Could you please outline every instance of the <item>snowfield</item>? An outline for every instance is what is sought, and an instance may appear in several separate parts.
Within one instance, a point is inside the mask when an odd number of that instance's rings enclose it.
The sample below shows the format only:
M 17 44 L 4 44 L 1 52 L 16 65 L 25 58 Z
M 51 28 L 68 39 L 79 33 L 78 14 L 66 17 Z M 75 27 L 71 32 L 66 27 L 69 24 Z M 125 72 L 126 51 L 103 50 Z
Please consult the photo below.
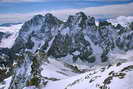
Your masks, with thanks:
M 133 69 L 129 70 L 126 70 L 122 72 L 121 71 L 125 68 L 129 66 L 132 66 L 133 68 L 133 62 L 126 62 L 128 63 L 124 63 L 118 66 L 118 63 L 117 65 L 113 65 L 109 67 L 110 66 L 106 67 L 101 67 L 97 69 L 93 70 L 90 71 L 83 74 L 78 75 L 65 79 L 60 80 L 58 81 L 52 82 L 48 82 L 48 85 L 44 88 L 42 89 L 132 89 L 133 87 L 133 80 L 130 78 L 133 78 Z M 124 77 L 121 77 L 123 73 Z M 100 88 L 100 87 L 104 87 L 105 88 Z M 107 84 L 106 82 L 107 80 Z
M 4 38 L 2 39 L 0 44 L 0 48 L 11 48 L 13 45 L 18 35 L 20 29 L 22 25 L 23 24 L 19 24 L 17 25 L 13 25 L 9 27 L 0 27 L 0 32 L 9 33 L 12 35 L 7 38 Z
M 124 61 L 133 61 L 133 50 L 129 50 L 131 51 L 123 52 L 111 52 L 109 55 L 110 61 L 114 61 L 116 64 L 116 61 L 121 61 L 119 60 Z
M 41 70 L 41 75 L 47 82 L 46 86 L 39 88 L 40 89 L 132 89 L 133 87 L 133 61 L 120 62 L 112 64 L 109 64 L 105 66 L 101 65 L 97 65 L 92 67 L 83 66 L 79 65 L 70 65 L 66 63 L 59 61 L 56 60 L 52 58 L 48 58 L 48 61 L 44 61 L 46 62 L 42 63 Z M 1 84 L 0 85 L 0 89 L 8 89 L 11 82 L 12 77 L 8 77 L 10 78 L 5 79 L 3 83 Z M 39 89 L 34 86 L 24 87 L 23 89 Z M 127 55 L 130 56 L 132 55 Z M 76 71 L 79 70 L 81 71 Z
M 48 59 L 49 62 L 47 64 L 47 62 L 42 65 L 42 70 L 41 75 L 45 77 L 52 78 L 61 79 L 65 79 L 75 75 L 77 75 L 77 73 L 74 73 L 73 70 L 67 67 L 66 67 L 64 63 L 51 58 Z
M 2 84 L 0 84 L 0 89 L 9 89 L 12 77 L 12 76 L 4 80 Z

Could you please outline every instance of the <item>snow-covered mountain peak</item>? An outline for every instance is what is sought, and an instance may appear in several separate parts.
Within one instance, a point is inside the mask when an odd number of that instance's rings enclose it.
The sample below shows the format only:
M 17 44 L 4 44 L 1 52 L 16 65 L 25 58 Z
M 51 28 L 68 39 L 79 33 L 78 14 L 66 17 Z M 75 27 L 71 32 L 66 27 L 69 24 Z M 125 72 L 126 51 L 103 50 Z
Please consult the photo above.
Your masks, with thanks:
M 58 26 L 59 27 L 62 23 L 63 25 L 63 21 L 60 20 L 54 16 L 50 13 L 47 13 L 44 17 L 45 19 L 43 23 L 43 26 L 48 27 L 48 29 L 52 29 L 54 27 Z M 43 27 L 42 26 L 42 28 L 43 28 Z
M 40 15 L 35 15 L 32 19 L 26 22 L 25 24 L 30 25 L 35 25 L 42 24 L 43 20 L 44 20 L 44 16 Z
M 43 19 L 45 17 L 43 15 L 39 14 L 34 16 L 33 17 L 32 19 L 36 20 Z
M 88 16 L 84 13 L 83 12 L 80 12 L 76 13 L 76 14 L 72 16 L 72 15 L 68 17 L 67 23 L 71 25 L 74 24 L 72 25 L 76 25 L 82 28 L 86 28 L 86 26 L 96 25 L 95 24 L 95 18 L 93 17 Z
M 79 12 L 74 15 L 78 18 L 87 19 L 87 17 L 83 12 Z
M 46 15 L 45 13 L 45 17 L 51 18 L 49 17 L 54 17 L 51 13 L 47 13 Z
M 26 49 L 30 50 L 29 49 L 33 51 L 34 52 L 38 49 L 42 47 L 44 45 L 48 43 L 48 41 L 50 41 L 58 32 L 61 24 L 63 24 L 63 22 L 51 14 L 47 13 L 49 14 L 44 15 L 46 16 L 38 15 L 34 16 L 32 19 L 24 23 L 24 24 L 20 30 L 18 38 L 16 40 L 15 44 L 12 49 L 14 50 L 19 49 Z M 43 48 L 45 48 L 44 46 Z

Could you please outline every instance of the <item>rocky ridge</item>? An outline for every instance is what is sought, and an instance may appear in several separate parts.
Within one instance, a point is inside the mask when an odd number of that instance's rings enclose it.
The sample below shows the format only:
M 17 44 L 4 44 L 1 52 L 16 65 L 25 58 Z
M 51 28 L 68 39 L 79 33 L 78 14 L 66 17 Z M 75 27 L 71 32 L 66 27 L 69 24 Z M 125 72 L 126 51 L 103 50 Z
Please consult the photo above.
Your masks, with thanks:
M 61 79 L 46 76 L 41 75 L 42 71 L 41 65 L 42 67 L 46 62 L 46 64 L 50 64 L 48 58 L 51 57 L 58 60 L 62 61 L 66 61 L 68 62 L 62 65 L 67 65 L 66 69 L 63 71 L 58 71 L 59 75 L 61 74 L 66 76 L 70 76 L 65 72 L 65 70 L 69 71 L 73 71 L 74 72 L 69 72 L 73 75 L 86 72 L 86 70 L 82 70 L 77 67 L 78 66 L 71 65 L 71 62 L 74 63 L 78 63 L 82 62 L 82 63 L 90 65 L 92 64 L 94 65 L 105 62 L 108 62 L 108 54 L 112 51 L 117 49 L 118 50 L 126 51 L 131 50 L 133 49 L 133 34 L 132 24 L 127 28 L 123 27 L 120 25 L 114 26 L 110 23 L 106 21 L 99 22 L 99 26 L 96 26 L 94 17 L 86 16 L 83 12 L 79 12 L 72 16 L 69 16 L 67 21 L 65 22 L 62 21 L 57 18 L 51 14 L 49 13 L 44 16 L 40 15 L 36 15 L 30 20 L 24 23 L 15 42 L 15 43 L 11 49 L 4 49 L 2 48 L 0 52 L 1 52 L 0 56 L 1 60 L 1 68 L 2 72 L 5 68 L 9 67 L 10 68 L 7 73 L 6 70 L 7 72 L 7 68 L 2 76 L 4 75 L 5 77 L 2 81 L 6 78 L 12 75 L 12 79 L 10 84 L 9 89 L 23 89 L 24 87 L 33 86 L 37 86 L 32 88 L 34 89 L 39 88 L 39 89 L 45 87 L 49 81 L 57 81 Z M 102 86 L 106 89 L 108 89 L 108 86 Z M 101 86 L 97 89 L 103 89 Z M 72 85 L 70 84 L 69 83 L 68 87 Z M 110 77 L 108 81 L 110 82 Z

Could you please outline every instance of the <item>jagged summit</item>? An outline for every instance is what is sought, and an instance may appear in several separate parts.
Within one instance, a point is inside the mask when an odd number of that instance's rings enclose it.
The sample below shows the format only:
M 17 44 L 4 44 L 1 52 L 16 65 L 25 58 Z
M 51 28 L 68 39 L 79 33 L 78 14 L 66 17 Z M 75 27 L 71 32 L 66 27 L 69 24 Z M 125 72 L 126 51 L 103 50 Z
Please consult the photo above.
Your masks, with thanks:
M 114 49 L 118 48 L 121 50 L 125 49 L 132 48 L 132 44 L 129 41 L 131 41 L 129 39 L 125 38 L 124 34 L 125 30 L 117 28 L 114 27 L 109 23 L 105 21 L 100 23 L 98 28 L 95 24 L 95 19 L 96 18 L 85 15 L 85 13 L 81 12 L 69 16 L 67 21 L 65 22 L 62 21 L 57 18 L 48 12 L 45 16 L 39 15 L 34 16 L 32 19 L 26 22 L 25 23 L 21 29 L 20 32 L 12 49 L 16 50 L 17 48 L 18 52 L 20 49 L 27 50 L 34 52 L 38 49 L 41 49 L 50 53 L 47 53 L 51 56 L 56 57 L 62 57 L 71 56 L 71 59 L 77 60 L 79 59 L 83 60 L 87 60 L 89 62 L 97 62 L 97 59 L 101 60 L 99 61 L 100 63 L 102 59 L 102 62 L 107 60 L 108 58 L 107 56 L 110 51 Z M 130 44 L 130 47 L 128 47 L 127 43 L 125 42 L 129 42 L 128 44 Z M 128 35 L 132 38 L 131 34 Z M 102 26 L 106 26 L 107 27 L 102 27 Z M 100 50 L 99 52 L 96 50 Z M 121 39 L 120 41 L 117 40 Z M 120 36 L 123 35 L 122 37 Z M 124 41 L 123 38 L 125 39 Z M 123 44 L 125 45 L 120 45 Z
M 87 17 L 84 12 L 79 12 L 75 14 L 75 16 L 85 18 L 87 19 Z
M 53 17 L 53 14 L 51 13 L 46 13 L 45 16 L 48 17 Z
M 45 24 L 50 25 L 48 24 L 55 25 L 59 25 L 63 23 L 64 22 L 60 20 L 54 16 L 50 13 L 47 13 L 47 15 L 46 13 L 44 17 L 45 19 L 43 23 L 44 26 L 44 24 L 47 25 Z
M 71 23 L 73 22 L 74 18 L 74 16 L 72 15 L 70 15 L 67 20 L 66 23 L 66 24 L 71 25 L 73 25 Z
M 94 26 L 95 24 L 95 18 L 93 17 L 88 16 L 84 13 L 83 12 L 79 12 L 74 15 L 71 15 L 68 17 L 67 24 L 70 26 L 75 24 L 76 25 L 82 28 L 86 28 L 88 26 Z
M 22 30 L 23 28 L 26 29 L 26 28 L 29 29 L 28 27 L 32 26 L 36 26 L 46 24 L 56 24 L 54 25 L 59 24 L 63 23 L 62 22 L 62 21 L 58 19 L 50 13 L 46 13 L 48 14 L 45 14 L 45 16 L 38 14 L 40 15 L 36 15 L 32 17 L 34 18 L 30 18 L 32 19 L 24 23 L 23 27 L 22 25 Z M 22 31 L 21 29 L 20 31 Z
M 43 16 L 39 14 L 40 15 L 37 15 L 33 16 L 33 18 L 25 23 L 26 24 L 33 25 L 37 25 L 42 23 L 44 19 L 44 16 Z
M 35 20 L 43 18 L 43 15 L 39 14 L 32 17 L 34 18 L 31 19 L 35 19 Z
M 32 19 L 24 23 L 24 24 L 20 30 L 19 34 L 17 38 L 13 47 L 12 48 L 13 50 L 18 52 L 19 51 L 22 49 L 26 49 L 31 50 L 31 48 L 34 53 L 37 49 L 41 48 L 44 44 L 46 44 L 45 42 L 49 41 L 55 34 L 57 34 L 61 24 L 63 24 L 63 22 L 51 14 L 49 13 L 44 16 L 40 15 L 38 15 L 34 16 Z

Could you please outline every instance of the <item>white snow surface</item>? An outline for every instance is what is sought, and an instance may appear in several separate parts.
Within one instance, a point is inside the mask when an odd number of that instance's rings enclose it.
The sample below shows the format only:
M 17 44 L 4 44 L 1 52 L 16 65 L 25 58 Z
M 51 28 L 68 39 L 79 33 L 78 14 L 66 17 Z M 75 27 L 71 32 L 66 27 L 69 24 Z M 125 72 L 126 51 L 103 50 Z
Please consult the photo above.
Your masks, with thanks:
M 68 78 L 72 76 L 77 75 L 77 73 L 74 73 L 71 69 L 66 67 L 64 63 L 56 60 L 52 58 L 48 58 L 48 62 L 49 60 L 48 64 L 47 62 L 43 64 L 41 68 L 42 68 L 41 75 L 45 77 L 51 78 L 62 79 Z
M 55 35 L 48 44 L 48 49 L 47 47 L 46 54 L 48 52 L 51 47 L 53 42 L 55 38 Z
M 87 71 L 84 73 L 75 73 L 71 71 L 71 69 L 64 66 L 64 62 L 58 61 L 52 58 L 49 58 L 49 63 L 46 63 L 42 65 L 43 72 L 42 70 L 41 75 L 50 78 L 56 78 L 60 80 L 54 81 L 48 81 L 47 85 L 42 89 L 99 89 L 101 88 L 99 87 L 104 85 L 104 81 L 112 75 L 108 74 L 112 72 L 112 71 L 117 74 L 121 73 L 125 73 L 126 75 L 121 79 L 117 77 L 113 76 L 111 83 L 106 85 L 107 89 L 109 88 L 112 89 L 132 89 L 133 87 L 133 79 L 132 81 L 133 75 L 133 68 L 129 70 L 124 71 L 122 72 L 123 69 L 130 66 L 133 66 L 133 60 L 130 59 L 132 59 L 132 55 L 133 51 L 127 51 L 129 52 L 121 53 L 120 55 L 120 51 L 118 54 L 112 54 L 113 56 L 119 59 L 120 58 L 126 57 L 126 59 L 129 58 L 129 60 L 122 62 L 119 66 L 118 64 L 117 66 L 118 62 L 114 63 L 109 67 L 108 65 L 96 65 L 92 67 L 83 67 L 78 64 L 77 65 L 75 64 L 79 69 L 84 69 Z M 56 71 L 61 71 L 59 72 Z M 121 62 L 120 60 L 119 62 Z M 91 81 L 93 82 L 90 82 Z
M 23 24 L 19 24 L 17 25 L 13 25 L 9 27 L 0 27 L 0 32 L 8 33 L 12 33 L 10 34 L 12 35 L 7 38 L 3 38 L 1 41 L 0 46 L 2 48 L 11 48 L 13 45 L 18 35 L 20 29 L 22 25 Z
M 78 51 L 73 52 L 74 55 L 80 55 L 80 52 Z
M 100 89 L 99 86 L 103 86 L 103 82 L 109 77 L 109 73 L 113 71 L 115 72 L 113 73 L 120 73 L 122 69 L 128 66 L 133 66 L 133 62 L 126 62 L 128 63 L 124 63 L 119 66 L 114 65 L 109 68 L 105 67 L 100 67 L 96 69 L 92 70 L 90 70 L 90 71 L 83 74 L 81 74 L 74 76 L 68 78 L 53 82 L 48 82 L 48 84 L 42 89 Z M 133 70 L 127 72 L 126 73 L 125 71 L 126 75 L 123 79 L 119 79 L 118 77 L 113 77 L 113 79 L 112 79 L 110 84 L 109 84 L 106 86 L 111 88 L 109 89 L 132 89 L 133 87 L 133 82 L 131 78 L 133 78 Z M 103 70 L 102 72 L 102 68 L 105 68 L 104 72 Z M 91 80 L 95 80 L 91 82 L 90 82 Z
M 38 89 L 34 86 L 27 86 L 29 87 L 25 87 L 22 89 Z
M 123 69 L 130 66 L 133 66 L 133 62 L 132 58 L 133 50 L 126 52 L 118 52 L 118 54 L 117 54 L 114 52 L 111 53 L 113 57 L 116 60 L 120 58 L 125 58 L 129 60 L 122 62 L 122 61 L 118 61 L 123 63 L 118 66 L 117 64 L 118 62 L 114 63 L 109 67 L 108 65 L 96 65 L 92 67 L 86 67 L 78 66 L 80 64 L 77 64 L 77 66 L 79 69 L 86 69 L 86 72 L 84 73 L 74 74 L 70 72 L 70 69 L 66 68 L 68 67 L 65 67 L 63 62 L 59 61 L 49 58 L 49 63 L 46 64 L 42 66 L 43 70 L 41 73 L 44 76 L 52 77 L 60 79 L 61 80 L 53 81 L 48 81 L 48 82 L 45 88 L 44 86 L 43 89 L 99 89 L 101 88 L 99 87 L 104 85 L 104 81 L 112 75 L 109 75 L 112 71 L 117 74 L 121 73 L 125 73 L 126 75 L 121 79 L 117 77 L 113 77 L 110 84 L 108 84 L 105 86 L 111 89 L 132 89 L 133 87 L 133 79 L 132 81 L 133 75 L 133 68 L 129 70 L 122 72 Z M 64 74 L 68 74 L 68 76 L 64 75 L 63 76 L 59 73 L 56 72 L 59 71 L 66 73 Z M 60 70 L 63 69 L 67 70 L 68 71 Z M 95 81 L 92 81 L 93 80 Z M 90 82 L 91 81 L 93 82 Z
M 69 34 L 70 30 L 68 27 L 66 28 L 62 30 L 61 29 L 61 34 L 64 35 Z
M 110 52 L 109 55 L 109 60 L 114 63 L 121 61 L 133 61 L 133 50 L 130 50 L 126 52 L 120 50 L 118 51 L 115 50 L 115 51 Z
M 10 85 L 12 78 L 12 76 L 8 77 L 8 78 L 4 80 L 2 84 L 0 84 L 0 89 L 7 89 L 11 86 Z
M 99 21 L 95 21 L 96 26 L 99 26 Z

